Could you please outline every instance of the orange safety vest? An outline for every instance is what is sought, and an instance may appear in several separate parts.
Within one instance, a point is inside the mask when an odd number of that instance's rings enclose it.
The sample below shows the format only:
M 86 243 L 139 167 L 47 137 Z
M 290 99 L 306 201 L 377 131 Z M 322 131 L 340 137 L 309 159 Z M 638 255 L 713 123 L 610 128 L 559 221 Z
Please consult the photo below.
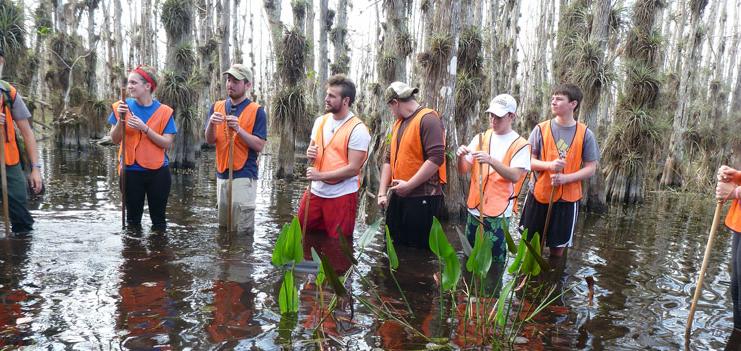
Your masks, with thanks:
M 7 90 L 3 89 L 1 100 L 3 111 L 6 117 L 5 131 L 6 137 L 4 141 L 5 163 L 8 166 L 12 166 L 18 164 L 20 160 L 19 152 L 17 144 L 11 106 L 17 95 L 16 89 L 11 85 L 3 81 L 2 82 L 3 88 L 7 88 Z M 9 96 L 10 105 L 6 100 Z
M 216 136 L 216 164 L 218 172 L 222 173 L 229 169 L 228 161 L 229 145 L 227 134 L 227 125 L 225 121 L 220 128 L 216 128 L 215 132 Z M 230 131 L 231 137 L 234 138 L 234 144 L 232 170 L 238 170 L 243 168 L 249 157 L 249 148 L 245 141 L 237 137 L 235 131 Z M 242 111 L 238 118 L 240 127 L 248 133 L 252 134 L 258 110 L 261 106 L 257 103 L 251 101 Z M 226 100 L 222 100 L 214 103 L 214 112 L 219 112 L 227 116 L 226 107 Z
M 568 174 L 576 172 L 581 169 L 582 163 L 582 153 L 584 140 L 586 135 L 587 127 L 583 123 L 577 122 L 576 131 L 571 144 L 567 150 L 565 159 L 566 165 L 562 172 L 564 174 Z M 556 160 L 559 156 L 559 152 L 556 145 L 556 141 L 552 134 L 551 124 L 551 120 L 539 123 L 537 127 L 541 129 L 542 145 L 540 152 L 540 160 L 545 161 Z M 534 194 L 536 200 L 540 203 L 548 203 L 552 189 L 551 182 L 551 171 L 540 171 L 535 185 Z M 562 185 L 557 188 L 554 194 L 553 201 L 563 200 L 569 202 L 574 202 L 579 201 L 582 197 L 582 186 L 580 181 Z
M 165 156 L 165 149 L 160 147 L 151 140 L 143 132 L 133 128 L 129 128 L 124 125 L 126 134 L 126 154 L 125 165 L 130 166 L 136 163 L 145 169 L 154 170 L 161 168 L 164 162 Z M 147 126 L 154 131 L 159 134 L 163 133 L 173 113 L 173 109 L 164 104 L 160 105 L 146 122 Z M 117 109 L 119 102 L 117 102 L 112 105 L 114 115 L 118 122 L 119 116 Z M 118 158 L 121 159 L 121 147 L 119 146 Z
M 332 171 L 349 165 L 349 151 L 348 147 L 351 135 L 356 126 L 363 124 L 359 117 L 354 116 L 343 123 L 335 132 L 329 141 L 325 143 L 323 129 L 326 122 L 329 118 L 332 118 L 332 114 L 325 114 L 322 119 L 318 127 L 317 134 L 313 140 L 315 145 L 317 145 L 317 156 L 314 162 L 314 167 L 321 171 Z M 330 184 L 337 184 L 342 180 L 330 180 L 324 182 Z M 357 175 L 360 176 L 360 170 Z
M 428 108 L 423 108 L 412 117 L 399 141 L 398 131 L 404 119 L 398 118 L 395 122 L 392 130 L 391 145 L 391 173 L 392 179 L 399 179 L 407 181 L 412 178 L 425 162 L 420 130 L 422 118 L 427 114 L 432 113 L 439 118 L 438 112 Z M 439 168 L 438 173 L 441 184 L 446 184 L 447 180 L 446 173 L 446 162 L 444 157 L 443 163 Z M 445 144 L 445 137 L 443 134 L 443 140 Z
M 486 174 L 483 187 L 484 191 L 483 214 L 488 217 L 497 217 L 504 214 L 511 200 L 516 198 L 525 178 L 524 174 L 516 184 L 503 177 L 497 172 L 490 165 L 486 164 L 484 170 Z M 481 200 L 480 199 L 479 177 L 481 165 L 479 162 L 474 162 L 471 171 L 471 179 L 467 204 L 469 209 L 479 209 Z M 518 136 L 509 146 L 501 162 L 506 166 L 509 167 L 514 156 L 521 150 L 528 145 L 527 140 Z M 480 150 L 490 150 L 491 140 L 493 134 L 493 130 L 489 129 L 484 134 Z M 520 184 L 519 188 L 515 186 Z
M 737 233 L 741 233 L 741 199 L 737 199 L 733 201 L 733 202 L 729 210 L 725 219 L 725 225 L 730 229 Z

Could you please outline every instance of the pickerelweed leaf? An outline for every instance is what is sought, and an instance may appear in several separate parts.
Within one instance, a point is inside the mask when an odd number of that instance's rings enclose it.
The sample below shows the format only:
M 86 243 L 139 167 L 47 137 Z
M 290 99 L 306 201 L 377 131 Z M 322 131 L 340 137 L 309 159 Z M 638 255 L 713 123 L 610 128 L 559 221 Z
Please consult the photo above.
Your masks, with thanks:
M 399 261 L 389 231 L 388 226 L 385 226 L 386 245 L 387 253 L 389 260 L 390 268 L 395 271 L 399 265 Z
M 294 284 L 294 279 L 292 270 L 285 271 L 284 277 L 279 294 L 279 305 L 281 314 L 294 313 L 298 312 L 298 292 Z

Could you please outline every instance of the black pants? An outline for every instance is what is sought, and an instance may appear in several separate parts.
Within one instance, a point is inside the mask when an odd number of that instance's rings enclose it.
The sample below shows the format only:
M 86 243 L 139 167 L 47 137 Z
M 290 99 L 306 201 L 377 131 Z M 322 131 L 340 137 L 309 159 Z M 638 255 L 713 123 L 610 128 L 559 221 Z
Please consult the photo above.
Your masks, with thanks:
M 741 258 L 739 248 L 741 245 L 741 233 L 737 232 L 733 232 L 732 257 L 731 282 L 731 288 L 733 307 L 733 312 L 734 328 L 741 329 L 741 287 L 739 286 L 741 283 Z
M 13 232 L 27 232 L 32 230 L 34 221 L 30 213 L 27 208 L 27 201 L 28 195 L 27 193 L 28 185 L 26 177 L 22 170 L 21 165 L 18 164 L 13 166 L 6 166 L 6 175 L 8 190 L 8 204 L 10 221 Z M 0 194 L 3 192 L 0 189 Z
M 134 228 L 140 227 L 145 197 L 146 197 L 153 230 L 164 230 L 166 227 L 166 219 L 165 215 L 168 198 L 171 186 L 171 178 L 169 167 L 163 167 L 157 170 L 137 171 L 126 171 L 126 194 L 127 224 Z
M 413 197 L 405 198 L 392 194 L 389 200 L 388 207 L 386 214 L 386 223 L 389 229 L 390 235 L 395 245 L 400 245 L 419 248 L 429 248 L 429 235 L 432 224 L 433 216 L 438 216 L 443 199 L 443 195 Z

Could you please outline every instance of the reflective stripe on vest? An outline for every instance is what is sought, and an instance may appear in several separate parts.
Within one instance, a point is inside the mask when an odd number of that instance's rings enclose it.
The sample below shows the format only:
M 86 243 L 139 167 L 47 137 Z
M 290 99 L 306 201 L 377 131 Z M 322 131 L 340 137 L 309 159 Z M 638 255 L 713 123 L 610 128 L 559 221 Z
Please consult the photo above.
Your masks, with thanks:
M 353 131 L 357 126 L 363 124 L 359 117 L 354 116 L 345 121 L 334 133 L 328 142 L 324 142 L 324 126 L 327 121 L 332 118 L 332 114 L 327 114 L 323 116 L 318 128 L 314 143 L 317 147 L 317 156 L 314 162 L 314 167 L 323 172 L 336 170 L 349 165 L 349 142 Z M 330 184 L 337 184 L 343 180 L 325 180 L 324 182 Z M 357 175 L 360 176 L 360 170 Z
M 421 167 L 425 161 L 424 157 L 420 131 L 421 123 L 422 119 L 426 114 L 433 113 L 436 117 L 440 118 L 437 112 L 428 108 L 423 108 L 413 116 L 404 131 L 400 141 L 398 138 L 398 131 L 404 119 L 398 118 L 395 122 L 392 130 L 391 145 L 391 179 L 399 179 L 407 181 L 412 178 Z M 446 161 L 444 155 L 443 163 L 438 170 L 439 178 L 441 184 L 446 184 L 447 180 L 446 173 Z M 443 135 L 443 141 L 445 144 L 445 135 Z
M 144 132 L 131 128 L 125 126 L 126 138 L 126 154 L 125 165 L 130 166 L 136 163 L 145 169 L 154 170 L 161 168 L 163 166 L 165 157 L 165 149 L 160 147 L 145 135 Z M 145 123 L 149 128 L 159 134 L 163 133 L 173 113 L 173 109 L 164 104 L 160 105 Z M 112 105 L 114 115 L 118 122 L 119 116 L 117 109 L 119 102 L 117 102 Z M 119 150 L 118 157 L 121 158 L 121 148 L 119 145 Z
M 18 146 L 16 140 L 14 121 L 12 115 L 12 110 L 10 106 L 15 99 L 18 91 L 11 85 L 7 84 L 11 101 L 10 105 L 6 100 L 6 94 L 1 91 L 2 97 L 1 98 L 3 113 L 4 111 L 6 117 L 5 132 L 6 137 L 4 141 L 5 163 L 8 166 L 12 166 L 18 164 L 20 161 Z
M 567 151 L 565 159 L 566 165 L 562 172 L 564 174 L 568 174 L 576 172 L 581 169 L 582 163 L 582 159 L 583 143 L 585 138 L 587 127 L 582 123 L 577 122 L 575 134 Z M 559 157 L 559 153 L 555 139 L 552 134 L 551 124 L 552 119 L 538 124 L 541 131 L 542 141 L 540 156 L 540 161 L 553 161 Z M 553 199 L 554 202 L 561 200 L 572 202 L 576 202 L 582 198 L 582 190 L 581 181 L 577 181 L 559 186 L 556 189 Z M 537 202 L 547 204 L 549 201 L 552 187 L 551 184 L 551 171 L 540 171 L 535 184 L 534 194 Z
M 227 134 L 227 123 L 224 122 L 220 125 L 215 126 L 216 142 L 216 164 L 218 172 L 222 173 L 229 169 L 228 161 L 229 145 Z M 239 170 L 243 168 L 249 156 L 249 147 L 242 138 L 236 136 L 236 134 L 232 129 L 231 136 L 234 140 L 234 144 L 232 170 Z M 252 134 L 256 118 L 257 112 L 260 106 L 258 103 L 250 102 L 242 111 L 238 118 L 240 127 L 248 133 Z M 214 112 L 219 112 L 226 116 L 226 100 L 222 100 L 214 103 Z
M 497 217 L 504 214 L 511 200 L 517 197 L 518 192 L 514 183 L 498 174 L 489 164 L 483 165 L 485 176 L 483 188 L 484 195 L 483 206 L 483 215 L 489 217 Z M 480 200 L 479 177 L 481 166 L 480 162 L 474 162 L 471 171 L 471 179 L 467 204 L 469 209 L 480 209 Z M 518 136 L 509 146 L 501 162 L 509 168 L 512 160 L 512 158 L 521 150 L 529 144 L 526 140 Z M 486 150 L 487 154 L 490 148 L 493 131 L 490 129 L 484 133 L 483 142 L 480 142 L 480 150 Z M 524 174 L 517 183 L 521 184 L 525 177 Z
M 725 219 L 725 225 L 730 229 L 738 233 L 741 233 L 741 199 L 736 199 L 732 204 L 727 215 Z

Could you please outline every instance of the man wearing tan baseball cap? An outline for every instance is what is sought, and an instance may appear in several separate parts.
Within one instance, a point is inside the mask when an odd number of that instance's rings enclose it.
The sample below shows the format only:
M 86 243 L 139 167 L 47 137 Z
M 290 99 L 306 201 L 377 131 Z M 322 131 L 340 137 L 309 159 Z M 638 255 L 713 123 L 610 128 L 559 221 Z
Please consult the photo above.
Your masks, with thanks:
M 391 112 L 396 118 L 392 131 L 390 147 L 386 153 L 377 200 L 380 207 L 387 207 L 386 220 L 391 236 L 396 244 L 427 249 L 429 234 L 433 217 L 438 215 L 443 199 L 442 184 L 446 183 L 445 162 L 445 140 L 443 124 L 437 112 L 429 108 L 422 108 L 414 96 L 420 90 L 402 82 L 394 82 L 384 91 L 384 97 Z
M 205 131 L 206 143 L 216 144 L 217 194 L 219 226 L 225 227 L 227 219 L 227 182 L 229 170 L 233 172 L 232 191 L 232 209 L 233 227 L 226 230 L 251 234 L 254 230 L 254 216 L 258 170 L 257 157 L 266 144 L 267 132 L 267 113 L 258 103 L 250 101 L 247 95 L 253 84 L 251 71 L 243 64 L 235 64 L 222 74 L 226 77 L 226 87 L 229 98 L 213 104 L 208 115 Z M 228 162 L 229 139 L 234 138 L 234 147 L 232 165 Z

